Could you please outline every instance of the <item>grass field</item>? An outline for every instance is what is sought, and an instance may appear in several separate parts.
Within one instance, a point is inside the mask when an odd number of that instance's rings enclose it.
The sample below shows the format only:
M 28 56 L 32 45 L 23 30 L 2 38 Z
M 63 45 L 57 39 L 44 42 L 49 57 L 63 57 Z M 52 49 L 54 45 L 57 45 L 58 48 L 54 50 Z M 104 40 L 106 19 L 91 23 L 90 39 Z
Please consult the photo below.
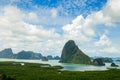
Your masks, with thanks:
M 24 65 L 21 65 L 21 63 L 15 62 L 0 62 L 0 79 L 2 80 L 120 80 L 120 70 L 116 69 L 112 69 L 105 71 L 87 71 L 83 72 L 77 71 L 61 71 L 62 67 L 60 66 L 51 66 L 47 64 L 40 64 L 28 63 L 24 63 Z M 4 76 L 4 79 L 3 78 Z

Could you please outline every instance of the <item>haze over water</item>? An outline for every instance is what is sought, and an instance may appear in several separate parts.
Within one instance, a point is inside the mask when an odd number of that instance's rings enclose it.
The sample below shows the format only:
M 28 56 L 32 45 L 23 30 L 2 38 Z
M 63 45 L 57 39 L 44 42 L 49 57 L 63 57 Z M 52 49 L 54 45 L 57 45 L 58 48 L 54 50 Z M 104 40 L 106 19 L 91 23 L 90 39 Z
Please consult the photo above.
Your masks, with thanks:
M 17 59 L 7 59 L 1 58 L 0 61 L 9 61 L 22 62 L 20 63 L 24 62 L 37 63 L 50 64 L 52 66 L 59 66 L 57 65 L 65 67 L 61 70 L 75 71 L 89 71 L 102 70 L 107 70 L 107 68 L 110 68 L 110 64 L 112 63 L 105 63 L 105 66 L 96 66 L 92 65 L 78 64 L 64 63 L 59 63 L 59 60 L 51 60 L 47 61 L 35 60 L 31 60 Z M 120 62 L 115 62 L 116 64 L 120 66 Z M 119 69 L 120 69 L 120 67 L 116 67 Z

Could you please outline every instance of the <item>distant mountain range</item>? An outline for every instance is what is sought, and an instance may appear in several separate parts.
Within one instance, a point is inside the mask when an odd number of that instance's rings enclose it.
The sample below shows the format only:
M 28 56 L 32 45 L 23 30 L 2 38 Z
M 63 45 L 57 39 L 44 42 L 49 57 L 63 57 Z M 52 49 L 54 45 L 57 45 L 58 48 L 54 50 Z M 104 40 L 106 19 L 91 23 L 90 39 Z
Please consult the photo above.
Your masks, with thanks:
M 17 54 L 14 54 L 11 48 L 8 48 L 1 51 L 0 51 L 0 58 L 11 58 L 11 59 L 42 59 L 43 56 L 41 53 L 36 53 L 31 51 L 25 51 L 24 50 L 17 53 Z M 55 56 L 54 58 L 52 55 L 48 55 L 48 56 L 46 56 L 46 57 L 48 60 L 59 60 L 60 58 L 59 56 Z M 45 57 L 45 56 L 44 56 Z

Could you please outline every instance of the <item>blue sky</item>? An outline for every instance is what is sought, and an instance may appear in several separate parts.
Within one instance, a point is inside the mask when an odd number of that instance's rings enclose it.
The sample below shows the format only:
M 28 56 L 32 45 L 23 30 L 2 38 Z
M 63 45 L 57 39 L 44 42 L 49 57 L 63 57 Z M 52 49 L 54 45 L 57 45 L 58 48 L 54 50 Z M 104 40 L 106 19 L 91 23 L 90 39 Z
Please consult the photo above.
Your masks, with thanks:
M 26 11 L 26 10 L 29 11 L 37 10 L 36 7 L 38 8 L 47 9 L 45 8 L 49 9 L 56 8 L 60 8 L 58 12 L 58 15 L 61 16 L 70 16 L 74 17 L 74 18 L 80 14 L 81 14 L 85 17 L 91 13 L 95 11 L 101 10 L 104 5 L 106 4 L 107 0 L 99 0 L 101 1 L 97 0 L 89 0 L 91 1 L 87 0 L 10 0 L 4 1 L 6 0 L 1 0 L 1 3 L 0 4 L 4 6 L 9 5 L 17 6 L 19 8 Z
M 0 0 L 0 32 L 1 30 L 0 38 L 1 36 L 0 42 L 1 50 L 5 48 L 11 47 L 15 53 L 16 53 L 22 50 L 31 50 L 35 52 L 40 52 L 44 55 L 61 55 L 61 52 L 63 47 L 65 43 L 66 42 L 71 39 L 75 40 L 76 44 L 87 54 L 90 56 L 112 56 L 114 53 L 114 56 L 120 56 L 119 50 L 120 50 L 119 46 L 120 42 L 120 36 L 119 38 L 120 32 L 119 33 L 120 27 L 119 28 L 120 21 L 120 15 L 118 14 L 120 10 L 120 6 L 119 5 L 120 1 L 118 0 Z M 9 44 L 4 44 L 7 43 Z

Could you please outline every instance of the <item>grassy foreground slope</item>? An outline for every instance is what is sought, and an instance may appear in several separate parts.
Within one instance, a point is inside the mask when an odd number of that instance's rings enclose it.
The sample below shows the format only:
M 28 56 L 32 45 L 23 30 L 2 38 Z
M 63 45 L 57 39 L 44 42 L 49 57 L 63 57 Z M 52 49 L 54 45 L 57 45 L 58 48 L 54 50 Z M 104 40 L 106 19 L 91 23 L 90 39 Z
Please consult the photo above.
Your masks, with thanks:
M 105 71 L 87 71 L 83 72 L 77 71 L 60 71 L 59 69 L 63 68 L 59 66 L 52 66 L 45 64 L 39 64 L 27 63 L 26 62 L 24 66 L 21 66 L 20 63 L 12 62 L 0 62 L 0 80 L 2 80 L 3 74 L 7 76 L 7 77 L 11 76 L 9 77 L 14 78 L 13 80 L 120 80 L 120 70 L 116 69 L 112 69 Z M 9 80 L 9 79 L 5 79 L 8 80 Z M 10 79 L 11 80 L 13 79 Z

